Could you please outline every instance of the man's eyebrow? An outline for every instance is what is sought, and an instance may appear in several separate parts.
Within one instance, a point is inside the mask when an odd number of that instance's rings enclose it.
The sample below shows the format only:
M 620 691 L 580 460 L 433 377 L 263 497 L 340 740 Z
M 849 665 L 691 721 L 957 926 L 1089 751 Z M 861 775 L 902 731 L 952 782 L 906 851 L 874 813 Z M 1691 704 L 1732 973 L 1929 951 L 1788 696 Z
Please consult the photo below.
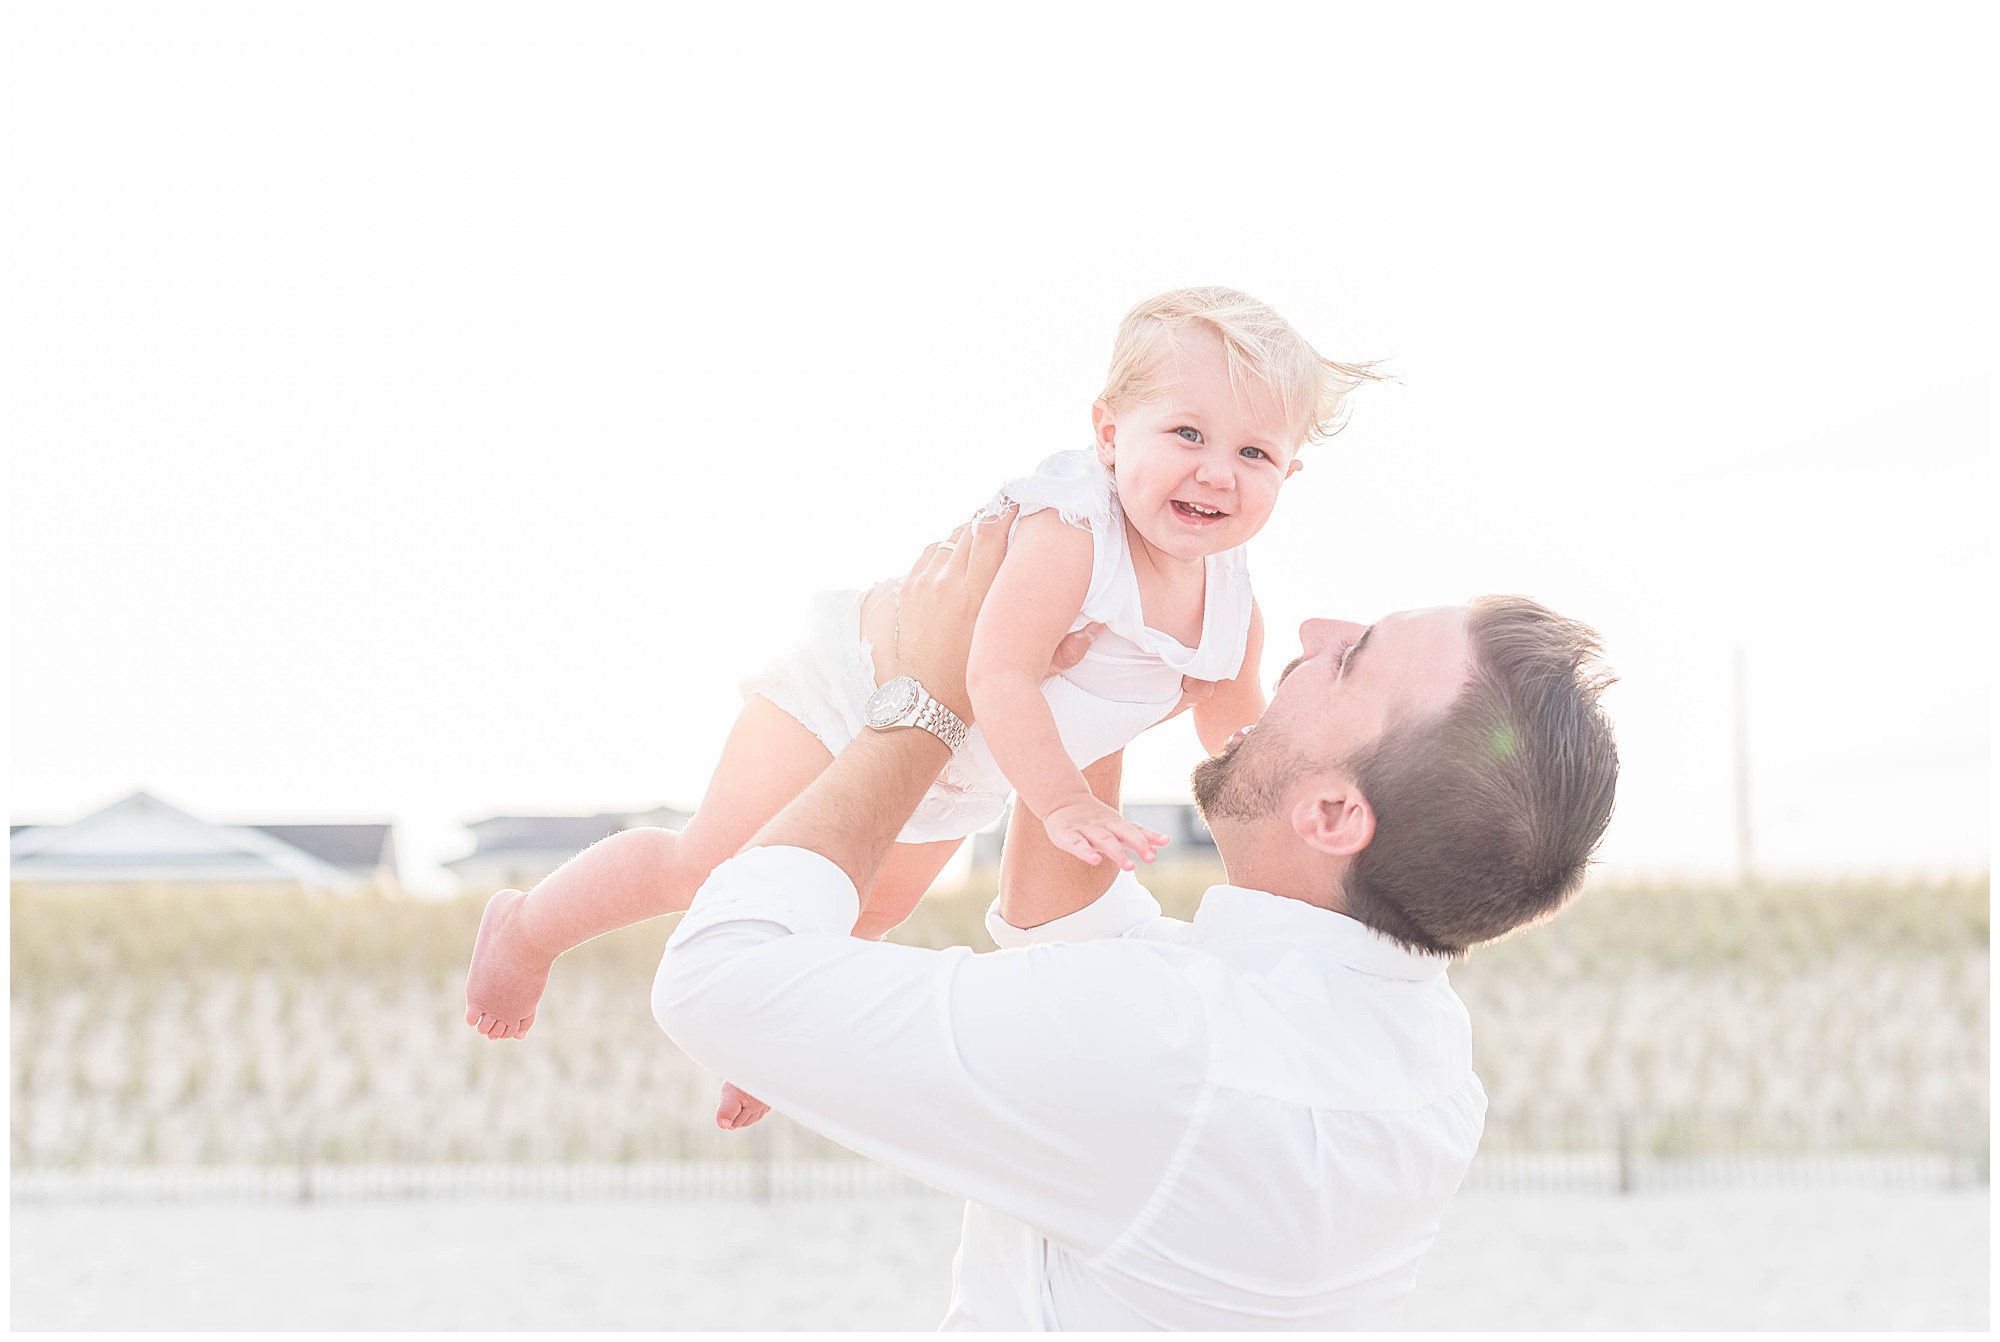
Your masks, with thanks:
M 1344 649 L 1341 655 L 1340 669 L 1342 674 L 1346 672 L 1353 658 L 1367 642 L 1373 632 L 1374 626 L 1370 625 L 1355 642 Z M 1281 685 L 1290 674 L 1310 658 L 1302 652 L 1285 665 L 1276 681 L 1276 685 Z
M 1344 678 L 1353 668 L 1354 660 L 1366 645 L 1373 633 L 1375 626 L 1371 625 L 1363 633 L 1343 654 L 1341 664 L 1341 674 Z

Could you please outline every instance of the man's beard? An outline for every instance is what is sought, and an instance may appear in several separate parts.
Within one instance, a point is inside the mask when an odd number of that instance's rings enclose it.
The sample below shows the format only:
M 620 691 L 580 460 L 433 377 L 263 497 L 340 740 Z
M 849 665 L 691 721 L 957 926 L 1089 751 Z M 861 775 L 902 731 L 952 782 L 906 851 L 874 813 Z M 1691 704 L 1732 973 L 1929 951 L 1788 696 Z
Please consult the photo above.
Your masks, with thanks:
M 1272 727 L 1260 727 L 1196 766 L 1190 779 L 1196 805 L 1205 820 L 1255 821 L 1272 815 L 1283 800 L 1284 790 L 1299 771 L 1281 731 Z

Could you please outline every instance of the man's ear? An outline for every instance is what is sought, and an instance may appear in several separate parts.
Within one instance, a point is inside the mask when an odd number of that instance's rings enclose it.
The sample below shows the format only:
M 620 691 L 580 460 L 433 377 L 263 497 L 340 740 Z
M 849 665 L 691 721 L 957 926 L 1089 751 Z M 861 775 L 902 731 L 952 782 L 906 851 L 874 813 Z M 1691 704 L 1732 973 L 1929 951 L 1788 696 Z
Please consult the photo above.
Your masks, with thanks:
M 1353 857 L 1369 846 L 1375 831 L 1375 815 L 1366 798 L 1350 782 L 1334 788 L 1309 793 L 1296 804 L 1291 817 L 1293 829 L 1308 847 L 1335 857 Z
M 1092 404 L 1092 418 L 1095 453 L 1100 464 L 1110 468 L 1114 463 L 1115 451 L 1115 439 L 1117 428 L 1114 411 L 1104 399 L 1100 398 Z

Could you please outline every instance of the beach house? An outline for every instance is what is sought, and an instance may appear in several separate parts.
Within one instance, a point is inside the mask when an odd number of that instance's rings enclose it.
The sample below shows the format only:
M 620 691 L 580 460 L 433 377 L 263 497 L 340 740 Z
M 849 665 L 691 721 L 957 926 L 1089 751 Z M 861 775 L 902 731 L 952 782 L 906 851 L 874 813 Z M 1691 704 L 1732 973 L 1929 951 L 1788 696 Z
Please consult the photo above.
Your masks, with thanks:
M 284 892 L 319 891 L 343 894 L 399 891 L 392 824 L 385 822 L 320 824 L 310 823 L 220 824 L 205 820 L 140 791 L 71 823 L 10 825 L 10 877 L 14 890 L 46 888 L 69 893 L 129 891 L 138 888 L 226 887 Z
M 472 852 L 442 864 L 457 876 L 462 891 L 484 893 L 506 888 L 527 889 L 592 843 L 628 828 L 655 826 L 678 831 L 693 813 L 663 805 L 644 810 L 604 812 L 588 815 L 544 816 L 494 815 L 466 823 L 475 843 Z

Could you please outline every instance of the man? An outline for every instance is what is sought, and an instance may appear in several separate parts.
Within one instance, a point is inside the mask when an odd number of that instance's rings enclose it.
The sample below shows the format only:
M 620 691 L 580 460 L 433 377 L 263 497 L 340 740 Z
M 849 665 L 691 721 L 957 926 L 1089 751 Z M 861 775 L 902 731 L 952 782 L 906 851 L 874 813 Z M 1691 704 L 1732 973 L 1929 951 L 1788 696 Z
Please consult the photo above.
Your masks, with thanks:
M 990 926 L 1002 952 L 931 951 L 852 939 L 857 897 L 948 752 L 919 725 L 864 734 L 739 856 L 714 872 L 671 939 L 653 992 L 656 1018 L 690 1056 L 838 1142 L 969 1201 L 946 1327 L 1024 1330 L 1391 1327 L 1479 1140 L 1486 1098 L 1470 1068 L 1469 1021 L 1444 976 L 1449 956 L 1554 911 L 1575 888 L 1610 815 L 1617 764 L 1591 632 L 1518 597 L 1387 617 L 1370 628 L 1311 620 L 1260 724 L 1196 770 L 1195 785 L 1231 883 L 1208 891 L 1192 924 L 1166 919 L 1133 877 L 1054 852 L 1033 823 L 1014 826 Z M 965 718 L 964 665 L 973 619 L 1005 544 L 992 523 L 931 552 L 904 585 L 897 661 L 936 701 Z M 1086 773 L 1105 795 L 1117 784 L 1115 758 Z

